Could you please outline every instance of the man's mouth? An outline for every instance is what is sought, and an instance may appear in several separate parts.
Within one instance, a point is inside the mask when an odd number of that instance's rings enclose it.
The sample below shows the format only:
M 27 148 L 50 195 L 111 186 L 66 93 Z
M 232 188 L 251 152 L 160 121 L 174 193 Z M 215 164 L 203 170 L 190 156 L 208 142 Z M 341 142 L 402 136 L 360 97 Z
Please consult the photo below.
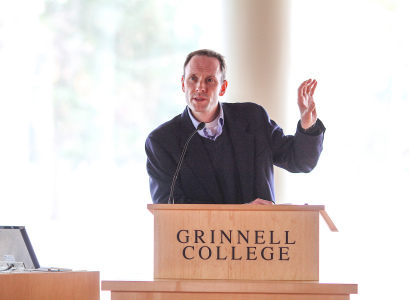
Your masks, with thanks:
M 206 100 L 206 98 L 200 97 L 194 97 L 193 100 L 198 101 L 202 101 Z

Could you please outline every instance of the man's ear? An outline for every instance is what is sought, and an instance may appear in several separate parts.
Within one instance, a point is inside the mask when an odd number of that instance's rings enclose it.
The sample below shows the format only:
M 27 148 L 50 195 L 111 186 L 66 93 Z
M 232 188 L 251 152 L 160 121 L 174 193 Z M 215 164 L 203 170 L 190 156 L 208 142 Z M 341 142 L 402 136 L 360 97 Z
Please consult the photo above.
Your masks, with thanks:
M 228 83 L 225 79 L 224 81 L 221 88 L 219 95 L 219 96 L 223 96 L 225 94 L 228 84 Z
M 182 75 L 181 81 L 182 85 L 182 91 L 185 92 L 184 80 L 184 76 Z

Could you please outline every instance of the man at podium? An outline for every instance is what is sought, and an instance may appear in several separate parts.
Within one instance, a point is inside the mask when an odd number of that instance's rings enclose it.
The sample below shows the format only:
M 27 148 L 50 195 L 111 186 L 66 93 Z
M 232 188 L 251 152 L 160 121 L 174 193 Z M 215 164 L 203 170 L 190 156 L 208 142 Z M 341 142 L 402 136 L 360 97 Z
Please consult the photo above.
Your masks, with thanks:
M 274 181 L 274 166 L 286 169 L 290 172 L 310 172 L 316 165 L 322 150 L 325 127 L 318 118 L 313 97 L 317 82 L 311 79 L 303 82 L 298 89 L 298 104 L 301 117 L 294 135 L 285 135 L 282 129 L 270 119 L 263 107 L 253 103 L 222 103 L 218 99 L 226 93 L 228 83 L 226 79 L 226 64 L 223 56 L 211 50 L 204 49 L 193 52 L 187 56 L 181 81 L 182 90 L 185 94 L 187 106 L 181 114 L 161 125 L 150 133 L 146 141 L 147 169 L 150 179 L 150 190 L 153 203 L 182 203 L 223 204 L 275 204 Z

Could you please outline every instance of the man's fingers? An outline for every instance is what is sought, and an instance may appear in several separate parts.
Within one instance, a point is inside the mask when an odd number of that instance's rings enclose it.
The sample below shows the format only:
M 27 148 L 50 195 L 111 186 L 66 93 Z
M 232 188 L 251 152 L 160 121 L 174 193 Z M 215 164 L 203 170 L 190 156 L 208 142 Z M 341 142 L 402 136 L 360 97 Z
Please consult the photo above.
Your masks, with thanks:
M 313 96 L 317 85 L 317 81 L 315 79 L 312 84 L 311 90 L 310 94 L 312 95 L 310 96 Z
M 305 80 L 300 86 L 298 90 L 298 105 L 304 105 L 304 98 L 306 94 L 306 90 L 308 82 L 308 80 Z
M 315 80 L 310 79 L 307 81 L 306 92 L 306 93 L 312 96 L 314 93 L 317 83 L 318 82 L 314 79 Z
M 306 113 L 311 113 L 311 112 L 315 107 L 315 103 L 312 107 L 312 103 L 314 102 L 313 97 L 317 85 L 317 81 L 312 79 L 308 80 L 304 81 L 300 86 L 298 90 L 298 104 L 300 108 L 300 109 L 307 110 Z
M 246 204 L 255 205 L 273 205 L 274 203 L 270 201 L 261 199 L 259 198 L 258 198 L 253 201 L 249 203 Z
M 305 86 L 307 81 L 305 81 L 299 86 L 298 91 L 299 98 L 300 97 L 304 96 L 303 95 Z
M 299 86 L 298 92 L 299 96 L 304 96 L 307 94 L 313 94 L 315 90 L 317 83 L 317 81 L 315 80 L 310 79 L 305 81 Z

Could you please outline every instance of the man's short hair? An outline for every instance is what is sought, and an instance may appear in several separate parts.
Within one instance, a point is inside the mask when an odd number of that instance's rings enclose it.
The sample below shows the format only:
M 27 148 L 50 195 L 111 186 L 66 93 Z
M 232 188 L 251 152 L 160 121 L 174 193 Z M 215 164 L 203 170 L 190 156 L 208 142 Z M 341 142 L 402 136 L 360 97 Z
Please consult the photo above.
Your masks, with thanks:
M 201 49 L 190 53 L 186 58 L 183 69 L 183 75 L 185 78 L 185 69 L 190 60 L 195 56 L 204 56 L 217 58 L 219 60 L 220 68 L 222 74 L 221 79 L 221 83 L 225 82 L 226 76 L 226 63 L 224 58 L 225 57 L 220 54 L 212 50 L 206 49 Z

